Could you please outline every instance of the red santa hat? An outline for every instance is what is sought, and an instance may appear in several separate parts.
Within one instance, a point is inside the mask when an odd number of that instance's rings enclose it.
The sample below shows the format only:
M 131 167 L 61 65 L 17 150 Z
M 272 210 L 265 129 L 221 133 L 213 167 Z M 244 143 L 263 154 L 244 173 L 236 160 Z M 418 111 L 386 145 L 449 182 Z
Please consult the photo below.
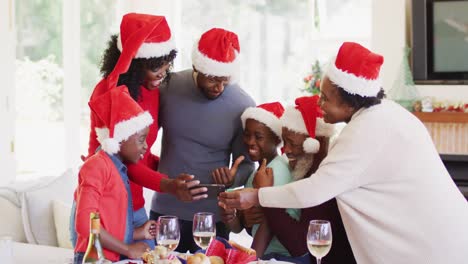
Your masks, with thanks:
M 318 103 L 320 96 L 316 95 L 314 96 L 308 96 L 297 98 L 294 107 L 287 107 L 281 119 L 282 125 L 283 126 L 295 132 L 309 135 L 309 137 L 304 141 L 303 146 L 304 151 L 308 153 L 317 153 L 320 148 L 320 144 L 316 137 L 317 136 L 321 136 L 330 137 L 334 132 L 334 125 L 325 123 L 323 119 L 323 114 Z
M 143 111 L 142 109 L 131 97 L 126 86 L 120 86 L 110 90 L 91 101 L 89 103 L 90 108 L 98 117 L 104 125 L 104 127 L 96 127 L 97 140 L 99 141 L 103 150 L 109 154 L 115 154 L 119 152 L 120 148 L 120 143 L 136 133 L 144 129 L 153 123 L 153 119 L 148 111 Z
M 175 42 L 171 34 L 171 32 L 167 22 L 164 16 L 159 16 L 144 14 L 130 13 L 123 16 L 120 27 L 120 34 L 118 35 L 117 46 L 121 53 L 117 63 L 112 72 L 108 77 L 109 87 L 111 88 L 116 86 L 120 74 L 127 72 L 131 63 L 134 58 L 154 58 L 169 55 L 171 51 L 176 49 Z
M 252 119 L 262 123 L 268 127 L 281 139 L 282 125 L 280 119 L 284 112 L 283 106 L 278 102 L 273 102 L 271 103 L 267 103 L 259 105 L 256 107 L 250 107 L 245 110 L 241 116 L 243 128 L 245 128 L 245 124 L 247 119 Z
M 202 35 L 198 42 L 195 43 L 192 53 L 192 62 L 196 70 L 207 75 L 221 77 L 231 77 L 231 79 L 237 79 L 239 72 L 239 59 L 240 47 L 238 37 L 235 33 L 219 28 L 213 28 L 203 34 Z
M 381 80 L 379 76 L 380 68 L 384 60 L 383 56 L 372 52 L 359 44 L 351 42 L 345 42 L 341 46 L 335 59 L 330 65 L 326 74 L 331 81 L 349 93 L 355 95 L 359 95 L 363 97 L 375 97 L 379 92 L 382 86 Z

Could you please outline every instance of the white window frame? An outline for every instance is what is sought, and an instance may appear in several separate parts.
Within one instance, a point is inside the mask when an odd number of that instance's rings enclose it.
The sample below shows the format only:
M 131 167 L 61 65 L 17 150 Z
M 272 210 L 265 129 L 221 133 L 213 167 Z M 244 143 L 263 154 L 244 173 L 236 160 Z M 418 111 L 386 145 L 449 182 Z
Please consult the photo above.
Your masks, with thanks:
M 15 63 L 16 57 L 15 22 L 14 9 L 15 11 L 14 0 L 8 0 L 6 1 L 0 1 L 0 34 L 2 37 L 2 46 L 0 49 L 0 58 L 2 58 L 0 64 L 0 78 L 2 81 L 2 86 L 0 89 L 0 119 L 1 123 L 0 128 L 0 167 L 2 171 L 0 174 L 0 186 L 14 180 L 16 176 L 16 168 L 14 155 L 15 113 L 14 107 L 15 97 Z
M 2 87 L 0 90 L 0 119 L 2 124 L 0 127 L 0 167 L 3 171 L 0 175 L 0 186 L 8 184 L 16 179 L 16 163 L 14 141 L 15 143 L 15 91 L 16 37 L 15 14 L 15 0 L 8 0 L 6 1 L 0 1 L 0 33 L 3 37 L 0 53 L 1 60 L 0 65 L 0 79 L 2 79 Z M 63 1 L 63 18 L 62 22 L 63 28 L 63 58 L 64 80 L 64 106 L 65 142 L 66 168 L 75 168 L 80 162 L 80 142 L 79 138 L 80 122 L 80 109 L 81 87 L 80 64 L 80 1 Z M 31 137 L 34 137 L 34 131 L 31 131 Z

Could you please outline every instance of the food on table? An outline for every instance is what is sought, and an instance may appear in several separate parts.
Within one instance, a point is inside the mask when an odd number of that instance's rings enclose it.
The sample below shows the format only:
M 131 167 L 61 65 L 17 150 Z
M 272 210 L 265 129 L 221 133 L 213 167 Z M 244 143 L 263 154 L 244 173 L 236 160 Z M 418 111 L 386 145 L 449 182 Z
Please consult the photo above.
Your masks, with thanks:
M 195 253 L 197 254 L 188 257 L 187 260 L 187 264 L 210 264 L 210 259 L 205 254 L 201 253 Z
M 221 257 L 217 256 L 210 256 L 209 259 L 211 264 L 224 264 L 224 260 Z

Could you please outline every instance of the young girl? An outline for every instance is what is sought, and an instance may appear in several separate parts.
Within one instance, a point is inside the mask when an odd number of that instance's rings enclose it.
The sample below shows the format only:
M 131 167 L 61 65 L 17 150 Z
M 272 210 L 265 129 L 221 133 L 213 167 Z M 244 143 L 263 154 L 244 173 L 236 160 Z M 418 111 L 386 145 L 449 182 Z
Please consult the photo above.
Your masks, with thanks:
M 276 102 L 272 103 L 268 103 L 246 109 L 241 117 L 244 129 L 243 141 L 248 150 L 248 154 L 251 160 L 262 164 L 259 169 L 263 169 L 266 165 L 266 170 L 270 170 L 274 172 L 274 185 L 282 185 L 291 182 L 292 180 L 287 161 L 278 154 L 278 147 L 281 142 L 281 132 L 282 126 L 279 118 L 280 118 L 284 111 L 281 103 Z M 288 256 L 288 252 L 275 237 L 274 239 L 269 231 L 265 220 L 260 223 L 252 226 L 252 235 L 254 239 L 251 247 L 256 250 L 258 257 L 274 252 Z M 236 217 L 234 220 L 227 223 L 234 232 L 239 231 L 243 228 L 242 217 Z M 247 180 L 246 187 L 252 187 L 252 183 L 255 175 L 254 171 Z
M 105 256 L 108 260 L 117 261 L 123 256 L 130 258 L 139 258 L 149 247 L 145 242 L 135 242 L 135 240 L 154 239 L 156 222 L 151 220 L 134 229 L 133 224 L 133 214 L 132 197 L 127 172 L 127 168 L 124 163 L 136 163 L 143 158 L 148 146 L 146 140 L 150 126 L 153 120 L 150 114 L 142 109 L 130 96 L 126 87 L 120 86 L 110 90 L 89 103 L 92 110 L 104 125 L 95 129 L 98 136 L 102 149 L 86 160 L 80 170 L 78 187 L 75 192 L 76 212 L 76 219 L 75 226 L 77 233 L 77 238 L 74 263 L 81 263 L 83 257 L 86 250 L 89 237 L 89 217 L 91 212 L 99 212 L 101 224 L 100 238 Z

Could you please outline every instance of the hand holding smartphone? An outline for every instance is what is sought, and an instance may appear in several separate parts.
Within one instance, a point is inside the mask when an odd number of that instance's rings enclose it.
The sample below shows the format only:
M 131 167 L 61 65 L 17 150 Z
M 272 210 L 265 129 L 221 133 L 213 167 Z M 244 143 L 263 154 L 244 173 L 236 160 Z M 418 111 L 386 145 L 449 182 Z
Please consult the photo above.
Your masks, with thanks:
M 208 195 L 207 199 L 217 199 L 217 198 L 220 193 L 225 191 L 225 185 L 221 184 L 200 184 L 190 188 L 192 189 L 205 187 L 207 190 L 206 194 Z

